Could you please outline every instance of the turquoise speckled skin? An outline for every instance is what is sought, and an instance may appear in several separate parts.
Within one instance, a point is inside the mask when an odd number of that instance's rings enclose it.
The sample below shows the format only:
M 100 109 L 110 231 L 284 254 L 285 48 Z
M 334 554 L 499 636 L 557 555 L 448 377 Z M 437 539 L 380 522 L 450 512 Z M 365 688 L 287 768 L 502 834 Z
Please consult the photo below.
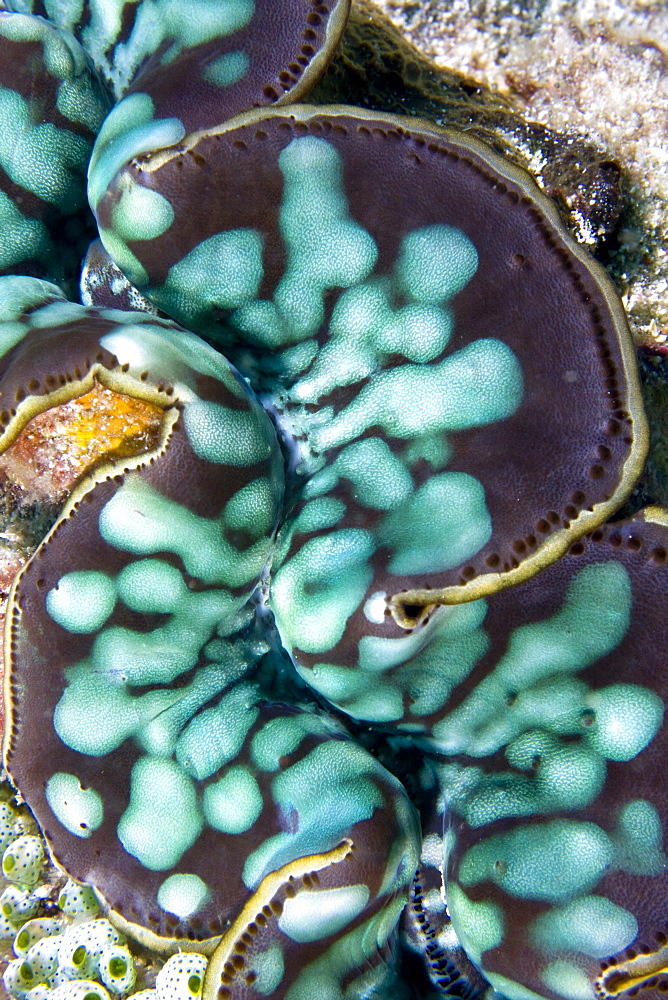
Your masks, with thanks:
M 359 995 L 384 973 L 382 947 L 395 925 L 418 859 L 418 820 L 399 783 L 335 725 L 309 712 L 272 703 L 252 669 L 269 646 L 252 635 L 253 608 L 248 603 L 268 560 L 283 493 L 283 462 L 270 421 L 232 367 L 197 337 L 146 314 L 87 309 L 65 301 L 54 286 L 26 278 L 1 278 L 5 342 L 0 401 L 21 399 L 4 432 L 3 449 L 33 414 L 90 389 L 94 382 L 164 408 L 164 429 L 157 449 L 119 465 L 103 466 L 81 481 L 36 557 L 16 579 L 7 641 L 11 664 L 6 766 L 18 787 L 43 790 L 29 799 L 55 860 L 78 880 L 92 883 L 117 923 L 157 950 L 216 949 L 210 973 L 223 985 L 217 996 L 259 996 L 291 985 L 295 996 L 315 979 L 334 983 L 359 968 Z M 337 964 L 321 942 L 337 931 L 345 957 Z M 38 353 L 51 375 L 28 387 Z M 308 945 L 309 960 L 300 972 L 299 945 Z M 64 685 L 43 684 L 44 667 Z
M 487 649 L 455 690 L 448 713 L 435 728 L 444 755 L 438 767 L 446 814 L 446 891 L 450 916 L 459 939 L 496 989 L 511 1000 L 529 997 L 626 997 L 637 986 L 647 998 L 661 995 L 667 984 L 663 907 L 667 885 L 665 845 L 665 676 L 653 621 L 662 616 L 668 598 L 665 512 L 651 509 L 633 521 L 609 524 L 574 546 L 566 557 L 527 583 L 496 595 L 479 610 Z
M 494 989 L 509 1000 L 659 999 L 667 990 L 663 652 L 655 628 L 668 595 L 667 516 L 652 508 L 635 521 L 600 527 L 627 497 L 644 462 L 647 434 L 630 339 L 619 301 L 603 271 L 565 234 L 553 207 L 525 174 L 468 137 L 412 120 L 344 107 L 252 107 L 299 98 L 326 60 L 345 21 L 346 4 L 253 2 L 35 3 L 0 17 L 11 43 L 41 46 L 30 72 L 47 73 L 49 104 L 56 86 L 88 95 L 86 135 L 99 128 L 99 109 L 73 31 L 117 103 L 100 129 L 89 163 L 88 192 L 104 246 L 89 253 L 78 306 L 49 283 L 54 250 L 47 240 L 23 264 L 21 227 L 39 231 L 27 193 L 37 187 L 41 132 L 4 187 L 8 259 L 0 283 L 0 452 L 8 448 L 31 417 L 100 385 L 158 406 L 164 423 L 155 449 L 95 469 L 79 482 L 55 526 L 14 582 L 6 631 L 6 769 L 35 814 L 53 857 L 74 878 L 92 885 L 113 923 L 156 952 L 187 950 L 209 954 L 204 1000 L 400 1000 L 437 995 L 475 1000 Z M 328 703 L 350 723 L 403 776 L 423 814 L 424 831 L 401 783 L 319 707 Z M 26 117 L 19 86 L 2 79 L 0 97 L 14 126 Z M 70 155 L 68 143 L 43 173 L 54 185 Z M 70 189 L 54 200 L 62 217 L 79 209 Z M 51 139 L 62 143 L 63 112 L 58 101 Z M 403 959 L 398 963 L 396 927 L 402 911 Z M 80 178 L 90 139 L 71 169 Z
M 0 157 L 0 273 L 31 274 L 63 281 L 77 265 L 82 245 L 76 237 L 86 232 L 80 216 L 85 203 L 85 177 L 93 142 L 110 105 L 88 64 L 83 50 L 72 36 L 41 19 L 0 11 L 0 126 L 4 137 Z M 69 245 L 62 246 L 62 235 L 67 234 Z

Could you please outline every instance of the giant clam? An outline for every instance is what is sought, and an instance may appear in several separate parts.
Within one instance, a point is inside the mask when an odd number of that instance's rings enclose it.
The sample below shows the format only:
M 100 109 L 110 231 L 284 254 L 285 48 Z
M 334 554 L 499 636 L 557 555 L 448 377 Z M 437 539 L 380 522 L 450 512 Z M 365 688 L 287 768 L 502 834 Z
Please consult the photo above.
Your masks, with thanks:
M 98 389 L 143 403 L 154 415 L 151 440 L 99 459 L 77 484 L 50 532 L 14 582 L 6 623 L 6 770 L 38 822 L 53 860 L 77 882 L 91 886 L 113 926 L 156 953 L 210 954 L 203 990 L 207 999 L 402 997 L 414 986 L 397 965 L 398 947 L 414 949 L 438 995 L 480 996 L 488 983 L 509 1000 L 589 1000 L 666 992 L 662 781 L 664 684 L 652 627 L 665 602 L 667 547 L 664 511 L 652 507 L 634 521 L 602 526 L 628 496 L 645 460 L 647 433 L 629 334 L 619 300 L 605 272 L 567 235 L 552 205 L 528 176 L 476 140 L 421 121 L 349 107 L 287 104 L 306 93 L 344 27 L 345 4 L 286 3 L 284 18 L 259 1 L 115 4 L 102 0 L 84 5 L 17 3 L 0 18 L 6 72 L 0 99 L 12 139 L 0 147 L 3 181 L 0 298 L 0 450 L 9 450 L 33 417 Z M 87 257 L 83 306 L 66 299 L 80 234 L 81 177 L 95 131 L 87 190 L 105 249 Z M 410 779 L 401 757 L 419 754 L 424 836 L 406 790 L 345 728 L 383 734 L 382 760 Z

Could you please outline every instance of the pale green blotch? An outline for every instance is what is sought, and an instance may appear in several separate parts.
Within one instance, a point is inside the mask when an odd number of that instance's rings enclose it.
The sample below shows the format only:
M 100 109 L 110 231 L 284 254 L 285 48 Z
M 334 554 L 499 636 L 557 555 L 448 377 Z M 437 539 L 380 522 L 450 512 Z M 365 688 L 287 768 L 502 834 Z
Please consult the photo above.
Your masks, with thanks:
M 261 791 L 256 780 L 246 767 L 235 766 L 228 769 L 222 778 L 205 788 L 202 803 L 205 820 L 212 827 L 227 834 L 241 834 L 251 828 L 262 812 L 263 802 Z
M 303 666 L 298 667 L 299 673 L 310 685 L 338 707 L 355 718 L 379 723 L 384 722 L 393 722 L 402 719 L 405 713 L 401 691 L 390 683 L 384 682 L 377 675 L 373 678 L 348 667 L 325 663 L 317 663 L 311 668 Z
M 628 574 L 622 565 L 613 561 L 584 567 L 570 582 L 563 605 L 551 618 L 519 627 L 511 634 L 508 650 L 491 673 L 483 679 L 455 710 L 434 726 L 433 733 L 443 751 L 450 754 L 467 752 L 479 756 L 493 753 L 531 727 L 581 735 L 586 685 L 571 677 L 614 649 L 625 635 L 630 622 L 631 590 Z M 512 706 L 507 705 L 510 691 L 515 695 Z M 597 629 L 591 629 L 591 621 L 597 621 Z
M 144 751 L 151 755 L 170 756 L 174 752 L 179 734 L 199 709 L 244 675 L 259 656 L 243 647 L 242 642 L 231 644 L 231 656 L 225 655 L 219 647 L 225 646 L 224 640 L 214 640 L 205 647 L 205 655 L 211 659 L 219 659 L 219 662 L 207 663 L 196 671 L 192 683 L 186 687 L 176 689 L 178 696 L 172 705 L 164 709 L 137 730 L 134 735 Z
M 283 642 L 292 648 L 296 647 L 307 652 L 320 652 L 332 648 L 342 637 L 348 619 L 361 602 L 372 578 L 372 569 L 368 562 L 375 549 L 370 533 L 359 529 L 347 529 L 311 539 L 286 563 L 278 569 L 273 582 L 272 593 L 274 611 Z
M 143 559 L 134 561 L 126 565 L 117 576 L 116 583 L 119 597 L 126 605 L 134 610 L 147 614 L 156 613 L 168 613 L 179 614 L 180 604 L 186 602 L 191 592 L 187 586 L 179 569 L 160 559 Z
M 273 530 L 276 513 L 276 500 L 270 481 L 265 478 L 257 478 L 241 488 L 230 499 L 223 510 L 223 523 L 230 529 L 247 532 L 250 537 L 254 539 L 270 536 Z
M 591 752 L 581 743 L 567 743 L 541 730 L 530 730 L 508 746 L 506 756 L 510 764 L 529 773 L 525 776 L 512 772 L 495 772 L 482 776 L 474 794 L 467 795 L 463 802 L 454 807 L 465 816 L 470 826 L 477 827 L 510 816 L 524 816 L 586 807 L 597 797 L 604 785 L 606 774 L 605 762 L 601 757 Z
M 56 104 L 60 113 L 71 121 L 84 124 L 94 133 L 98 133 L 108 109 L 100 92 L 89 75 L 85 73 L 72 80 L 63 80 L 58 89 Z
M 278 919 L 278 925 L 282 932 L 297 943 L 309 943 L 335 934 L 362 913 L 368 902 L 370 895 L 370 890 L 366 885 L 359 884 L 326 890 L 298 892 L 294 897 L 285 900 L 282 912 Z
M 65 80 L 76 73 L 83 73 L 87 67 L 87 61 L 84 51 L 74 37 L 68 32 L 62 32 L 55 28 L 52 35 L 45 36 L 43 49 L 45 64 L 52 75 L 60 79 Z
M 464 232 L 454 227 L 436 224 L 415 230 L 403 239 L 396 267 L 397 276 L 402 290 L 411 297 L 421 302 L 434 304 L 449 299 L 462 290 L 475 274 L 478 267 L 478 257 L 476 249 Z
M 638 933 L 637 919 L 630 912 L 616 905 L 605 897 L 591 895 L 574 900 L 562 907 L 552 909 L 541 915 L 534 921 L 530 933 L 534 945 L 547 954 L 557 951 L 575 951 L 594 958 L 603 958 L 621 951 L 634 941 Z
M 29 331 L 29 327 L 25 324 L 20 322 L 4 322 L 0 321 L 0 357 L 4 356 L 12 347 L 23 339 Z M 0 227 L 0 242 L 1 240 L 1 225 Z
M 67 301 L 61 290 L 55 285 L 42 279 L 13 275 L 0 276 L 0 323 L 13 323 L 26 312 L 32 312 L 55 300 Z
M 58 38 L 53 27 L 41 18 L 37 19 L 31 16 L 19 16 L 21 17 L 2 18 L 1 23 L 0 35 L 12 41 L 20 44 L 30 41 L 38 42 L 42 44 L 44 61 L 48 66 L 48 56 L 47 52 L 50 43 L 57 42 Z M 25 14 L 30 14 L 32 6 L 32 0 L 25 2 L 18 1 L 11 6 L 13 10 Z
M 205 325 L 214 309 L 236 309 L 256 296 L 263 277 L 263 245 L 261 235 L 253 229 L 237 229 L 214 235 L 200 242 L 169 270 L 164 287 L 154 292 L 157 304 L 169 308 L 190 324 Z
M 388 973 L 391 982 L 392 973 L 384 962 L 380 970 L 386 974 L 379 980 L 377 975 L 378 969 L 376 962 L 370 963 L 369 959 L 375 959 L 383 943 L 382 936 L 387 927 L 395 925 L 387 921 L 387 913 L 396 923 L 397 911 L 397 901 L 393 900 L 372 917 L 348 933 L 335 939 L 326 950 L 310 963 L 301 967 L 298 977 L 285 994 L 285 1000 L 338 1000 L 362 997 L 378 997 L 387 995 Z M 370 964 L 374 967 L 360 976 L 360 970 L 368 970 Z
M 265 300 L 252 300 L 241 304 L 230 317 L 230 325 L 242 334 L 243 342 L 277 349 L 290 342 L 292 338 L 288 320 L 279 311 L 275 303 Z M 297 344 L 291 355 L 286 350 L 279 355 L 282 361 L 285 357 L 288 367 L 296 367 L 297 372 L 301 371 L 301 363 L 308 363 L 316 353 L 317 345 L 309 339 L 303 344 Z
M 463 472 L 446 472 L 429 479 L 381 522 L 375 533 L 380 545 L 389 547 L 392 553 L 388 563 L 389 572 L 398 575 L 415 575 L 446 570 L 469 559 L 485 545 L 492 533 L 491 517 L 486 506 L 484 488 L 478 480 Z
M 334 848 L 355 824 L 371 817 L 376 809 L 384 805 L 383 794 L 373 779 L 380 769 L 374 759 L 363 749 L 348 741 L 331 739 L 319 744 L 304 757 L 276 776 L 272 783 L 272 796 L 284 816 L 295 814 L 297 821 L 295 833 L 282 832 L 266 839 L 246 860 L 242 878 L 248 889 L 255 889 L 267 874 L 294 860 Z
M 401 459 L 392 452 L 384 440 L 372 437 L 354 443 L 341 450 L 334 463 L 334 468 L 338 475 L 349 480 L 353 487 L 353 494 L 358 503 L 370 507 L 383 510 L 391 510 L 409 497 L 413 489 L 413 480 Z
M 371 278 L 366 282 L 344 291 L 336 302 L 329 325 L 329 336 L 320 349 L 310 370 L 292 389 L 292 397 L 298 401 L 314 403 L 338 386 L 348 385 L 370 376 L 385 365 L 390 355 L 402 355 L 412 362 L 427 363 L 443 352 L 451 336 L 454 321 L 450 311 L 439 306 L 414 303 L 395 309 L 393 284 L 387 279 Z
M 409 884 L 419 864 L 422 839 L 422 832 L 418 815 L 412 803 L 403 795 L 399 795 L 394 798 L 397 825 L 402 832 L 400 836 L 393 838 L 387 858 L 382 880 L 377 895 L 390 897 Z
M 591 693 L 586 699 L 586 704 L 595 714 L 594 723 L 587 732 L 587 744 L 607 759 L 619 761 L 630 761 L 649 744 L 658 731 L 663 721 L 664 707 L 662 699 L 652 691 L 642 686 L 629 684 L 615 684 Z
M 317 690 L 339 707 L 357 719 L 380 722 L 405 719 L 404 694 L 410 698 L 410 716 L 415 719 L 438 710 L 445 704 L 453 688 L 464 680 L 487 649 L 488 641 L 482 627 L 486 612 L 486 602 L 479 601 L 437 610 L 424 628 L 409 635 L 394 639 L 365 635 L 359 641 L 359 655 L 357 669 L 318 662 L 310 671 L 303 667 L 300 671 Z M 421 732 L 425 727 L 418 723 L 408 722 L 401 727 L 418 725 Z M 380 606 L 385 609 L 385 594 L 380 594 Z M 368 600 L 364 611 L 369 612 Z M 370 620 L 378 621 L 375 615 Z
M 222 88 L 233 85 L 245 76 L 250 66 L 250 59 L 247 53 L 241 50 L 229 52 L 208 63 L 201 72 L 202 77 L 208 82 Z
M 284 975 L 285 967 L 282 947 L 278 944 L 274 944 L 266 949 L 253 954 L 249 961 L 249 970 L 255 973 L 257 978 L 252 987 L 264 996 L 268 996 L 274 992 L 280 984 Z
M 384 946 L 395 928 L 405 907 L 403 893 L 399 892 L 394 898 L 390 895 L 379 915 L 366 923 L 367 929 L 363 937 L 363 948 L 369 947 L 373 941 L 379 950 Z M 410 879 L 409 873 L 404 873 L 402 888 Z M 416 850 L 415 857 L 419 857 L 419 833 L 416 842 Z M 380 890 L 379 894 L 388 890 L 385 886 Z
M 182 45 L 190 48 L 231 34 L 240 30 L 250 22 L 255 12 L 255 0 L 228 0 L 224 5 L 218 0 L 198 0 L 197 9 L 197 16 L 193 16 L 193 7 L 189 4 L 183 4 L 182 0 L 158 0 L 157 4 L 163 24 L 171 37 L 177 38 Z M 149 21 L 154 17 L 153 12 L 149 11 L 146 16 Z
M 541 973 L 541 978 L 547 987 L 568 1000 L 596 1000 L 596 995 L 589 975 L 568 961 L 555 961 L 546 967 Z
M 148 275 L 145 269 L 136 256 L 128 247 L 125 241 L 112 230 L 100 227 L 98 234 L 105 249 L 113 261 L 136 287 L 145 287 L 148 283 Z
M 118 837 L 127 852 L 137 858 L 144 867 L 156 871 L 166 870 L 175 866 L 187 849 L 195 843 L 201 831 L 203 822 L 193 782 L 174 761 L 148 757 L 139 758 L 132 770 L 129 806 L 118 823 Z
M 46 304 L 41 308 L 25 318 L 25 322 L 33 329 L 41 329 L 65 324 L 79 322 L 85 319 L 85 311 L 82 306 L 76 303 L 66 302 L 58 300 Z
M 647 800 L 632 800 L 624 805 L 620 811 L 616 830 L 611 835 L 615 849 L 615 865 L 626 872 L 636 875 L 660 875 L 665 871 L 667 862 L 663 849 L 663 826 L 657 809 Z
M 240 684 L 222 698 L 217 706 L 204 710 L 189 723 L 176 743 L 176 758 L 187 773 L 200 780 L 209 777 L 238 755 L 247 735 L 257 718 L 259 711 L 255 706 L 260 697 L 257 690 L 252 684 Z
M 346 511 L 346 507 L 342 500 L 331 497 L 320 497 L 306 503 L 294 521 L 289 532 L 290 539 L 295 534 L 321 531 L 335 526 L 343 517 Z
M 417 437 L 408 444 L 403 453 L 404 460 L 410 467 L 423 460 L 429 463 L 434 471 L 439 471 L 447 465 L 452 458 L 453 450 L 452 446 L 444 434 L 434 434 Z
M 495 903 L 484 901 L 476 902 L 470 899 L 456 883 L 449 882 L 447 886 L 447 904 L 457 938 L 473 961 L 480 965 L 482 952 L 496 947 L 504 940 L 504 918 L 502 908 Z
M 0 191 L 0 268 L 9 267 L 20 261 L 32 258 L 43 259 L 54 249 L 46 227 L 40 220 L 24 217 L 12 200 L 5 193 Z
M 267 721 L 254 736 L 251 745 L 251 753 L 253 761 L 260 770 L 278 771 L 280 766 L 279 759 L 294 752 L 308 733 L 327 734 L 327 729 L 318 717 L 309 712 L 291 716 L 280 717 Z
M 159 192 L 138 184 L 130 174 L 125 174 L 118 180 L 117 191 L 119 196 L 112 209 L 112 223 L 117 236 L 126 241 L 153 239 L 163 234 L 174 222 L 174 211 L 169 201 Z
M 93 212 L 118 171 L 129 161 L 139 154 L 170 146 L 178 142 L 185 134 L 183 123 L 176 118 L 154 120 L 154 103 L 148 94 L 139 92 L 120 100 L 105 119 L 91 154 L 88 173 L 88 198 Z
M 175 874 L 167 878 L 158 889 L 157 897 L 158 903 L 162 909 L 183 919 L 196 913 L 206 905 L 211 897 L 211 890 L 201 878 L 194 874 Z
M 0 133 L 4 137 L 0 150 L 0 165 L 14 182 L 65 212 L 73 212 L 79 208 L 83 200 L 81 177 L 89 154 L 88 141 L 71 131 L 59 128 L 50 122 L 35 124 L 30 104 L 16 91 L 0 87 Z
M 74 633 L 88 633 L 96 631 L 102 626 L 114 609 L 116 601 L 116 588 L 113 580 L 103 572 L 82 570 L 70 573 L 60 578 L 56 587 L 49 591 L 46 597 L 46 608 L 51 618 L 68 631 Z
M 123 484 L 100 512 L 99 529 L 104 540 L 118 549 L 140 555 L 169 551 L 180 557 L 188 573 L 208 584 L 221 584 L 235 588 L 249 584 L 262 569 L 267 559 L 269 539 L 261 539 L 242 553 L 224 539 L 219 520 L 200 517 L 185 507 L 165 497 L 136 475 L 128 474 Z M 245 602 L 245 597 L 236 598 L 229 595 L 229 614 L 235 613 Z
M 524 898 L 559 903 L 593 888 L 613 860 L 613 846 L 607 834 L 594 823 L 569 820 L 555 820 L 551 822 L 533 826 L 519 826 L 507 832 L 492 835 L 477 843 L 466 852 L 460 863 L 458 878 L 463 885 L 470 886 L 489 880 L 511 895 Z
M 56 102 L 59 111 L 71 121 L 84 123 L 94 133 L 98 132 L 108 110 L 108 106 L 96 77 L 89 71 L 84 51 L 69 31 L 62 32 L 52 29 L 44 35 L 43 46 L 45 64 L 48 70 L 53 76 L 62 81 L 59 86 Z
M 130 80 L 143 61 L 161 48 L 164 41 L 168 40 L 172 43 L 163 55 L 161 61 L 164 66 L 186 49 L 221 38 L 239 30 L 251 20 L 255 9 L 254 0 L 232 0 L 223 4 L 218 0 L 198 0 L 196 9 L 189 3 L 184 4 L 181 0 L 158 0 L 146 8 L 140 6 L 131 36 L 124 46 L 127 50 L 122 65 L 124 73 L 118 78 L 117 87 L 123 88 L 122 79 Z M 120 23 L 116 33 L 121 34 Z M 116 54 L 115 63 L 121 62 Z
M 359 667 L 365 671 L 394 670 L 389 679 L 401 692 L 406 692 L 410 699 L 410 716 L 416 718 L 439 710 L 446 702 L 455 686 L 464 681 L 488 648 L 488 638 L 482 628 L 487 606 L 483 600 L 438 610 L 426 627 L 410 636 L 394 639 L 371 636 L 363 636 L 359 644 Z M 379 678 L 375 677 L 369 680 L 371 692 Z M 355 714 L 353 705 L 348 709 Z
M 310 436 L 313 449 L 323 451 L 341 445 L 364 434 L 371 427 L 380 426 L 388 436 L 405 439 L 451 430 L 462 430 L 486 425 L 509 416 L 518 408 L 523 396 L 523 379 L 519 362 L 509 347 L 501 341 L 491 338 L 477 340 L 433 365 L 403 365 L 378 372 L 342 410 L 329 422 L 313 429 Z
M 221 640 L 207 644 L 205 655 L 210 658 L 218 658 L 220 662 L 208 663 L 196 671 L 191 684 L 177 688 L 161 688 L 139 695 L 128 691 L 128 681 L 122 681 L 123 670 L 110 674 L 87 659 L 66 670 L 67 685 L 54 714 L 54 727 L 62 741 L 76 751 L 94 756 L 103 756 L 121 745 L 128 737 L 133 736 L 147 753 L 157 756 L 169 756 L 174 752 L 179 733 L 198 710 L 242 676 L 257 659 L 262 651 L 240 642 L 226 644 Z M 168 639 L 164 648 L 172 647 Z
M 583 669 L 615 648 L 627 632 L 630 620 L 631 590 L 628 574 L 622 565 L 616 562 L 595 563 L 581 570 L 570 583 L 563 606 L 551 619 L 517 628 L 511 638 L 509 651 L 497 668 L 504 677 L 515 682 L 515 690 L 530 683 L 536 684 L 559 672 L 570 673 Z M 597 629 L 590 628 L 592 620 L 597 622 Z
M 522 775 L 515 771 L 495 771 L 485 775 L 479 769 L 473 781 L 473 771 L 469 768 L 470 782 L 465 791 L 461 786 L 451 800 L 451 807 L 474 828 L 511 816 L 528 816 L 584 807 L 593 801 L 602 789 L 606 775 L 605 762 L 600 756 L 589 751 L 585 744 L 566 742 L 540 729 L 525 732 L 509 745 L 505 755 L 514 768 L 529 773 Z M 555 711 L 560 712 L 559 704 L 555 703 Z M 548 709 L 544 702 L 539 708 Z
M 91 655 L 93 664 L 100 674 L 115 681 L 137 685 L 156 683 L 171 683 L 175 678 L 196 665 L 202 646 L 211 636 L 216 626 L 230 615 L 234 603 L 226 592 L 214 589 L 193 592 L 187 587 L 180 570 L 161 560 L 145 559 L 132 562 L 119 573 L 116 582 L 118 596 L 128 607 L 145 614 L 171 614 L 170 620 L 150 632 L 141 632 L 120 626 L 109 627 L 96 636 Z
M 274 301 L 290 328 L 290 341 L 302 340 L 316 332 L 323 319 L 323 294 L 328 288 L 339 287 L 346 288 L 363 280 L 369 275 L 377 259 L 377 248 L 370 234 L 349 217 L 343 182 L 341 158 L 335 148 L 324 140 L 312 137 L 295 138 L 281 153 L 278 162 L 285 179 L 285 184 L 280 215 L 280 228 L 287 247 L 288 258 L 286 271 L 275 291 Z
M 454 324 L 452 313 L 448 309 L 421 303 L 413 303 L 396 310 L 391 327 L 384 332 L 384 339 L 381 343 L 389 353 L 403 354 L 408 360 L 418 363 L 426 363 L 442 353 L 450 339 Z
M 233 410 L 211 401 L 198 401 L 185 404 L 184 409 L 184 426 L 194 452 L 201 458 L 214 463 L 245 467 L 266 461 L 270 457 L 273 443 L 263 420 L 254 409 Z
M 157 52 L 161 52 L 161 65 L 166 65 L 175 59 L 182 50 L 229 34 L 243 27 L 252 17 L 254 10 L 253 0 L 232 0 L 223 4 L 218 0 L 198 0 L 196 7 L 181 0 L 156 0 L 146 7 L 138 6 L 130 35 L 124 29 L 123 16 L 126 8 L 122 0 L 105 0 L 104 4 L 92 4 L 90 19 L 81 32 L 84 44 L 94 64 L 112 86 L 116 101 L 122 96 L 142 65 Z M 81 18 L 81 3 L 68 0 L 54 4 L 47 0 L 46 7 L 50 17 L 72 30 Z
M 174 386 L 179 399 L 186 401 L 197 397 L 197 373 L 208 375 L 219 382 L 246 407 L 254 406 L 259 419 L 270 427 L 269 418 L 261 415 L 260 407 L 252 403 L 248 386 L 241 376 L 220 353 L 192 333 L 157 321 L 152 314 L 136 312 L 131 315 L 121 310 L 105 309 L 100 311 L 100 315 L 114 323 L 114 328 L 100 337 L 100 344 L 116 356 L 120 365 L 126 365 L 130 375 L 139 378 L 148 367 L 156 383 L 166 380 Z
M 122 682 L 111 683 L 108 675 L 99 671 L 88 658 L 66 669 L 67 685 L 54 712 L 53 725 L 62 742 L 74 750 L 92 756 L 104 756 L 119 746 L 130 736 L 149 723 L 180 699 L 184 693 L 180 690 L 161 689 L 138 696 L 129 695 Z
M 102 824 L 104 812 L 102 797 L 93 788 L 83 788 L 79 779 L 70 773 L 57 772 L 47 781 L 46 790 L 47 801 L 52 811 L 61 824 L 70 832 L 79 838 L 88 838 Z
M 434 641 L 420 653 L 398 669 L 397 680 L 408 692 L 412 702 L 410 710 L 411 716 L 417 717 L 437 711 L 445 704 L 455 686 L 460 683 L 468 676 L 487 650 L 489 641 L 483 627 L 488 605 L 483 600 L 442 609 L 434 618 L 437 627 Z

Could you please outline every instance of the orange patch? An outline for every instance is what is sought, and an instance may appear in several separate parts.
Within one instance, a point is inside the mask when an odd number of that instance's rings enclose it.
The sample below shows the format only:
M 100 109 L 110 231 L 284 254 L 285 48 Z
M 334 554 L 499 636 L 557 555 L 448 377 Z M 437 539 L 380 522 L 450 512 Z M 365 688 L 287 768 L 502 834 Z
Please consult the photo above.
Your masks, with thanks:
M 94 388 L 88 393 L 59 406 L 44 411 L 29 422 L 14 443 L 0 459 L 0 472 L 16 485 L 50 501 L 63 501 L 81 477 L 103 461 L 121 460 L 158 447 L 164 412 L 161 408 L 141 400 L 114 392 L 96 382 Z

